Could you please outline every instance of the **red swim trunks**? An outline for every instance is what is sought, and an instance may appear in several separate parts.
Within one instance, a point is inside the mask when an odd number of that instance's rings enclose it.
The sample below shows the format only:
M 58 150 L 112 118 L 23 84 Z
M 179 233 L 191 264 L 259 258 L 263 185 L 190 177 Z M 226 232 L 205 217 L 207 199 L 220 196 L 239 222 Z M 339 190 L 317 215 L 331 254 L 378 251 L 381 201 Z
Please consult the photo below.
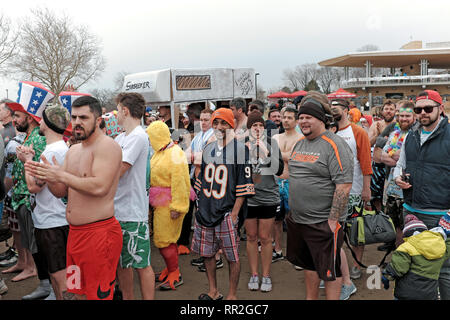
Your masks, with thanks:
M 86 295 L 87 300 L 112 300 L 113 297 L 117 266 L 122 248 L 122 231 L 119 222 L 113 217 L 108 219 L 80 226 L 70 226 L 67 245 L 67 291 L 79 295 Z

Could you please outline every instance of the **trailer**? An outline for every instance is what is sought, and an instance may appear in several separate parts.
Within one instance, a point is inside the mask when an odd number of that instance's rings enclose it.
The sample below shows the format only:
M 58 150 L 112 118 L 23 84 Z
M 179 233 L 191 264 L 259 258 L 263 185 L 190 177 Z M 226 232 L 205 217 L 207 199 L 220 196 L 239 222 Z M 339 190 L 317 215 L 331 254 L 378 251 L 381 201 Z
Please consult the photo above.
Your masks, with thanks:
M 226 106 L 234 97 L 241 97 L 249 101 L 256 98 L 256 77 L 254 69 L 250 68 L 216 68 L 194 69 L 175 69 L 171 68 L 167 69 L 130 74 L 124 77 L 123 92 L 136 92 L 142 94 L 146 101 L 147 106 L 151 106 L 154 109 L 160 106 L 170 106 L 173 130 L 175 129 L 178 123 L 179 110 L 185 109 L 188 104 L 195 102 L 206 102 L 207 105 L 212 102 L 216 107 Z

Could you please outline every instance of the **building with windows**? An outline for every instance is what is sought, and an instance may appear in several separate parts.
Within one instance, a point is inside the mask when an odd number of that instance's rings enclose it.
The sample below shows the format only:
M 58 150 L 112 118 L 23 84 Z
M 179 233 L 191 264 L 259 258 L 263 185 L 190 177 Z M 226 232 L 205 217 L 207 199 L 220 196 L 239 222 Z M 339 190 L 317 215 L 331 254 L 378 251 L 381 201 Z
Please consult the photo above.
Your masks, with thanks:
M 351 53 L 319 62 L 319 66 L 330 67 L 344 67 L 344 79 L 341 83 L 342 88 L 356 94 L 358 98 L 352 99 L 357 106 L 372 106 L 382 104 L 385 99 L 390 99 L 396 101 L 400 99 L 410 99 L 415 100 L 417 94 L 426 89 L 438 91 L 446 102 L 450 103 L 450 42 L 428 43 L 423 47 L 422 41 L 413 41 L 394 51 L 379 51 Z M 362 68 L 357 77 L 351 75 L 352 68 Z

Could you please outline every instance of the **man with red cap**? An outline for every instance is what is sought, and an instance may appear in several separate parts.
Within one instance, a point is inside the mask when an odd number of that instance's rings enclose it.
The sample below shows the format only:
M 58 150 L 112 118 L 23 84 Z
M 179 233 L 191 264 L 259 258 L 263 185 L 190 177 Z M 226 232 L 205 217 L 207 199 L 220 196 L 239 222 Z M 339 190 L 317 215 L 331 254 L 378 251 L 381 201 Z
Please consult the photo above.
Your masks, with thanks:
M 442 98 L 439 93 L 433 90 L 426 90 L 418 94 L 413 110 L 420 122 L 420 126 L 409 131 L 400 150 L 400 156 L 395 167 L 393 176 L 396 183 L 403 191 L 404 202 L 403 207 L 403 215 L 412 214 L 425 223 L 428 229 L 438 226 L 440 218 L 445 215 L 450 207 L 450 125 L 444 113 L 444 108 Z M 441 270 L 439 278 L 439 290 L 442 300 L 450 300 L 450 260 L 446 260 Z
M 39 135 L 39 124 L 41 119 L 28 111 L 21 104 L 12 102 L 5 104 L 14 112 L 13 121 L 18 132 L 22 132 L 26 133 L 26 137 L 22 145 L 17 148 L 17 158 L 14 163 L 12 173 L 14 186 L 12 196 L 11 205 L 17 216 L 19 223 L 21 234 L 21 243 L 26 253 L 26 266 L 21 273 L 12 279 L 12 281 L 20 281 L 36 275 L 36 269 L 40 282 L 40 286 L 32 293 L 23 297 L 26 300 L 31 300 L 44 298 L 48 296 L 51 292 L 49 279 L 48 268 L 42 256 L 38 251 L 34 233 L 34 225 L 31 214 L 32 208 L 30 197 L 30 193 L 27 186 L 25 175 L 24 165 L 27 153 L 34 152 L 33 161 L 39 161 L 40 157 L 46 146 L 46 137 Z
M 200 295 L 199 300 L 220 300 L 224 298 L 218 291 L 216 280 L 216 263 L 215 254 L 221 249 L 229 264 L 229 291 L 227 299 L 232 300 L 237 299 L 236 295 L 240 272 L 240 266 L 238 250 L 239 246 L 238 227 L 239 212 L 247 196 L 255 195 L 251 166 L 249 162 L 249 150 L 245 145 L 237 140 L 233 130 L 235 126 L 233 112 L 226 108 L 218 108 L 211 117 L 212 125 L 217 140 L 207 145 L 204 149 L 200 173 L 195 184 L 195 188 L 198 193 L 198 210 L 196 214 L 194 233 L 192 243 L 192 251 L 205 258 L 204 263 L 209 285 L 209 291 Z

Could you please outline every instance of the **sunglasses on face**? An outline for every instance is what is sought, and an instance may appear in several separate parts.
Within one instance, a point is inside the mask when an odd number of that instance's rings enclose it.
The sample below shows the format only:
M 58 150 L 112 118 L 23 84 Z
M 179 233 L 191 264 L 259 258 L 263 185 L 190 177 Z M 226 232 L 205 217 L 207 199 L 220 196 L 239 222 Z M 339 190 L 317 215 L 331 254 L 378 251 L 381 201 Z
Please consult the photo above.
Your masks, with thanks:
M 432 113 L 434 108 L 439 106 L 426 106 L 422 107 L 414 107 L 413 109 L 414 113 L 419 114 L 421 114 L 423 109 L 425 112 L 426 113 Z

